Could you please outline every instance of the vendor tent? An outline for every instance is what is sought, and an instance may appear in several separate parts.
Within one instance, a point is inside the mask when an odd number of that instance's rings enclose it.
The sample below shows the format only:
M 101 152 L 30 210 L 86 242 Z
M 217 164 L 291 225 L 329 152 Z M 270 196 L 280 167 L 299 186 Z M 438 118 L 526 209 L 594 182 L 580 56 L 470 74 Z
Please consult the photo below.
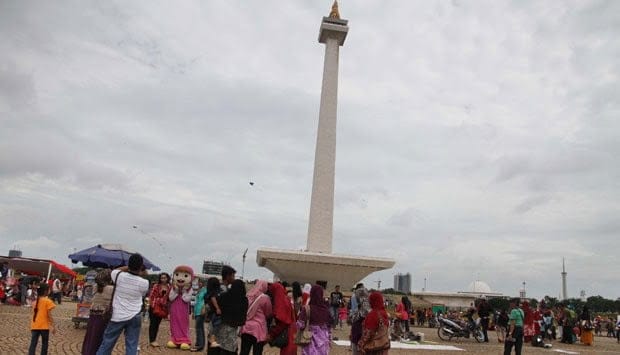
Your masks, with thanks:
M 60 264 L 52 260 L 20 257 L 19 258 L 0 256 L 0 262 L 7 262 L 10 269 L 32 275 L 36 275 L 48 278 L 53 274 L 57 274 L 63 276 L 66 278 L 74 278 L 77 274 L 67 266 Z

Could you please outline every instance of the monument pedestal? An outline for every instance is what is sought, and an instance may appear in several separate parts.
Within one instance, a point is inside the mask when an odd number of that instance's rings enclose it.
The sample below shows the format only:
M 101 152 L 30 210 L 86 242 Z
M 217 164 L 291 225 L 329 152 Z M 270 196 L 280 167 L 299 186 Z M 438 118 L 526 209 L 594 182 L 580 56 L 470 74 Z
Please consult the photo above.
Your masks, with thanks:
M 345 289 L 351 288 L 355 284 L 374 272 L 391 268 L 395 262 L 390 259 L 334 254 L 328 254 L 304 251 L 299 251 L 265 248 L 259 248 L 257 252 L 257 264 L 268 269 L 273 272 L 275 277 L 290 283 L 294 281 L 313 284 L 317 281 L 326 281 L 329 289 L 339 284 Z

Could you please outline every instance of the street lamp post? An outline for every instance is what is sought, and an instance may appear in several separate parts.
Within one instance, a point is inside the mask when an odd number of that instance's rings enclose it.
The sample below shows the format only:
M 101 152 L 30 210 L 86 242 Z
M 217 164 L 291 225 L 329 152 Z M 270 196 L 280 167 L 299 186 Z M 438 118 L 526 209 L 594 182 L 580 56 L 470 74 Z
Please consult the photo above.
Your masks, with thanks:
M 246 247 L 246 249 L 243 254 L 242 259 L 243 260 L 242 267 L 242 272 L 241 279 L 244 280 L 244 273 L 246 257 L 248 249 Z

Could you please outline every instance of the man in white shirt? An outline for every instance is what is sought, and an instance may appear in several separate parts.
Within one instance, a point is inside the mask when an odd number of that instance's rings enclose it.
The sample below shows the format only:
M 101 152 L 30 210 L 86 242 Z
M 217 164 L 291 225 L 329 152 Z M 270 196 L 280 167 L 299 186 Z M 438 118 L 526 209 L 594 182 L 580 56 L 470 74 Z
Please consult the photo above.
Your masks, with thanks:
M 149 282 L 141 276 L 146 274 L 143 263 L 143 257 L 139 254 L 132 254 L 129 259 L 128 265 L 112 271 L 112 280 L 115 280 L 115 289 L 112 302 L 113 310 L 111 319 L 105 330 L 102 343 L 97 351 L 97 355 L 110 355 L 121 333 L 125 331 L 125 346 L 127 355 L 136 355 L 137 351 L 142 320 L 141 315 L 142 301 L 148 290 L 149 286 Z
M 52 300 L 56 301 L 60 306 L 62 299 L 62 283 L 59 278 L 55 275 L 54 278 L 52 285 Z

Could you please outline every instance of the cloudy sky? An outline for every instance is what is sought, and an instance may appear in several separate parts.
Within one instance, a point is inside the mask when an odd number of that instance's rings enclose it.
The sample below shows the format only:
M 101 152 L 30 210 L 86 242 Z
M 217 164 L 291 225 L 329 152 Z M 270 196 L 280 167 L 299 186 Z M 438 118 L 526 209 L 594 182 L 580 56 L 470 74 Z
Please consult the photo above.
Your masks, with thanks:
M 254 262 L 257 247 L 305 248 L 324 48 L 316 41 L 321 18 L 329 12 L 331 1 L 276 1 L 90 2 L 0 1 L 0 237 L 3 254 L 16 245 L 26 256 L 52 258 L 70 265 L 67 254 L 99 243 L 120 242 L 139 250 L 166 270 L 185 262 L 199 269 L 203 259 L 225 260 L 241 271 L 243 249 L 249 248 L 245 277 L 271 277 Z M 562 256 L 567 260 L 570 297 L 580 291 L 616 298 L 620 293 L 616 270 L 619 256 L 620 206 L 620 2 L 616 1 L 378 1 L 342 0 L 341 15 L 350 21 L 350 32 L 341 53 L 334 235 L 334 252 L 395 258 L 396 268 L 369 276 L 367 283 L 379 279 L 389 288 L 394 272 L 412 272 L 414 288 L 441 291 L 464 290 L 474 278 L 488 282 L 494 290 L 515 296 L 525 280 L 530 296 L 559 295 Z

